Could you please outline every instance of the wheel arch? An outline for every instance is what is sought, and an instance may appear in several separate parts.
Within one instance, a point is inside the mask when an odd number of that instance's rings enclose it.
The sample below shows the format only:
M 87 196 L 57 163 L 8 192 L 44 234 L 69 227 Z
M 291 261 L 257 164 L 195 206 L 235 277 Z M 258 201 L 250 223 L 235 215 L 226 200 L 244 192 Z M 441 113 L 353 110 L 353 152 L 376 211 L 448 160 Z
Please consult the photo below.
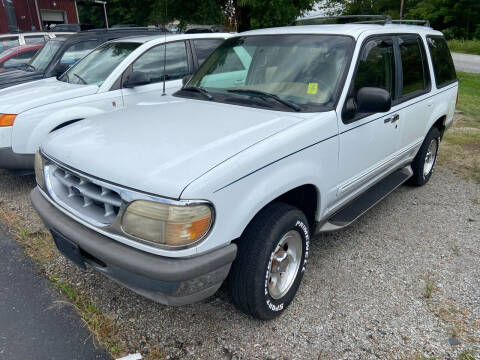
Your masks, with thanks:
M 287 191 L 277 196 L 265 204 L 253 215 L 248 223 L 243 230 L 242 235 L 257 216 L 260 213 L 266 208 L 272 204 L 278 202 L 286 203 L 295 207 L 304 213 L 307 218 L 311 234 L 313 234 L 315 229 L 317 212 L 319 211 L 320 205 L 320 193 L 318 187 L 311 183 L 304 184 L 294 187 Z

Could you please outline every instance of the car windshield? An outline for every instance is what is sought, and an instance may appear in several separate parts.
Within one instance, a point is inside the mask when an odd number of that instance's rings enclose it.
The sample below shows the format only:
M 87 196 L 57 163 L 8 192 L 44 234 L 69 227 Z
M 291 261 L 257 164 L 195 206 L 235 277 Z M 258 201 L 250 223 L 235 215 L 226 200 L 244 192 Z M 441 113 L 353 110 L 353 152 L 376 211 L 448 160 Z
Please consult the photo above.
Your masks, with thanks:
M 44 71 L 55 55 L 58 50 L 62 45 L 63 41 L 55 40 L 48 40 L 43 48 L 38 51 L 34 57 L 30 60 L 29 65 L 33 70 L 40 71 Z
M 323 111 L 332 108 L 337 99 L 342 78 L 354 48 L 352 38 L 345 36 L 294 34 L 296 35 L 262 35 L 231 38 L 223 43 L 206 61 L 183 90 L 177 95 L 192 97 L 208 96 L 209 100 L 236 103 L 241 105 L 301 111 Z
M 107 43 L 97 48 L 81 60 L 64 74 L 60 80 L 73 84 L 94 85 L 101 86 L 103 83 L 116 67 L 132 52 L 142 44 L 136 43 L 116 43 Z

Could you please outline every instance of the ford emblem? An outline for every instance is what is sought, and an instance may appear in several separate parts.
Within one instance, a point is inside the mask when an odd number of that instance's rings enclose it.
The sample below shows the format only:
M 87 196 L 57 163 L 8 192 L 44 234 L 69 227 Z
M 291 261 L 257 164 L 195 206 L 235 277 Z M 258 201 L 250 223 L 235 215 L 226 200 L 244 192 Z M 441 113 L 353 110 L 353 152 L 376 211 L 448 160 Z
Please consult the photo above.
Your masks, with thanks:
M 77 195 L 81 195 L 82 194 L 80 190 L 76 187 L 75 186 L 71 186 L 70 188 L 73 194 Z

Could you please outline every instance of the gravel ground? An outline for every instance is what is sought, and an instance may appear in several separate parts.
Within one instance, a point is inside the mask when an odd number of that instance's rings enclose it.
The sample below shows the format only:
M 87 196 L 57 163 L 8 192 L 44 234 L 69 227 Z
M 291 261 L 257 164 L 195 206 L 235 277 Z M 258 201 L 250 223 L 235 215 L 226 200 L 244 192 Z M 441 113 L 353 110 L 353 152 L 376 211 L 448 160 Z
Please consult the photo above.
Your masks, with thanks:
M 376 359 L 420 359 L 434 356 L 440 359 L 456 358 L 465 351 L 480 352 L 480 186 L 464 181 L 443 168 L 437 168 L 430 182 L 422 188 L 401 187 L 352 226 L 340 232 L 316 237 L 313 241 L 309 264 L 295 301 L 280 318 L 269 322 L 260 322 L 243 315 L 231 305 L 224 286 L 213 298 L 200 304 L 176 308 L 156 304 L 118 286 L 92 270 L 82 273 L 59 256 L 48 265 L 47 272 L 69 282 L 76 288 L 85 291 L 94 301 L 103 313 L 119 327 L 125 343 L 131 351 L 151 352 L 155 345 L 169 359 Z M 40 222 L 29 205 L 28 193 L 33 184 L 32 177 L 17 178 L 0 171 L 0 201 L 10 209 L 21 212 L 35 228 Z

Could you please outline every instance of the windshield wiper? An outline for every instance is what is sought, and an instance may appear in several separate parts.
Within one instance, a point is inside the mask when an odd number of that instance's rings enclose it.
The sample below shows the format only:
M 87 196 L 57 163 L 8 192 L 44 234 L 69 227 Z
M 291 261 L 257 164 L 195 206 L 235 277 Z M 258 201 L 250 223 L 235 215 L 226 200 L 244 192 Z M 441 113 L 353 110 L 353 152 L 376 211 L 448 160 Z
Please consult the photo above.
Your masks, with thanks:
M 81 81 L 82 81 L 83 84 L 88 85 L 88 83 L 79 75 L 75 73 L 72 74 L 79 79 Z
M 202 94 L 210 100 L 214 99 L 213 98 L 213 97 L 205 88 L 194 86 L 190 86 L 182 88 L 182 90 L 190 91 L 194 91 L 198 92 Z
M 263 98 L 269 98 L 273 99 L 282 104 L 296 111 L 301 111 L 301 107 L 296 104 L 286 100 L 282 99 L 276 95 L 271 93 L 265 92 L 259 90 L 249 89 L 230 89 L 226 92 L 250 95 L 254 96 L 257 95 Z

